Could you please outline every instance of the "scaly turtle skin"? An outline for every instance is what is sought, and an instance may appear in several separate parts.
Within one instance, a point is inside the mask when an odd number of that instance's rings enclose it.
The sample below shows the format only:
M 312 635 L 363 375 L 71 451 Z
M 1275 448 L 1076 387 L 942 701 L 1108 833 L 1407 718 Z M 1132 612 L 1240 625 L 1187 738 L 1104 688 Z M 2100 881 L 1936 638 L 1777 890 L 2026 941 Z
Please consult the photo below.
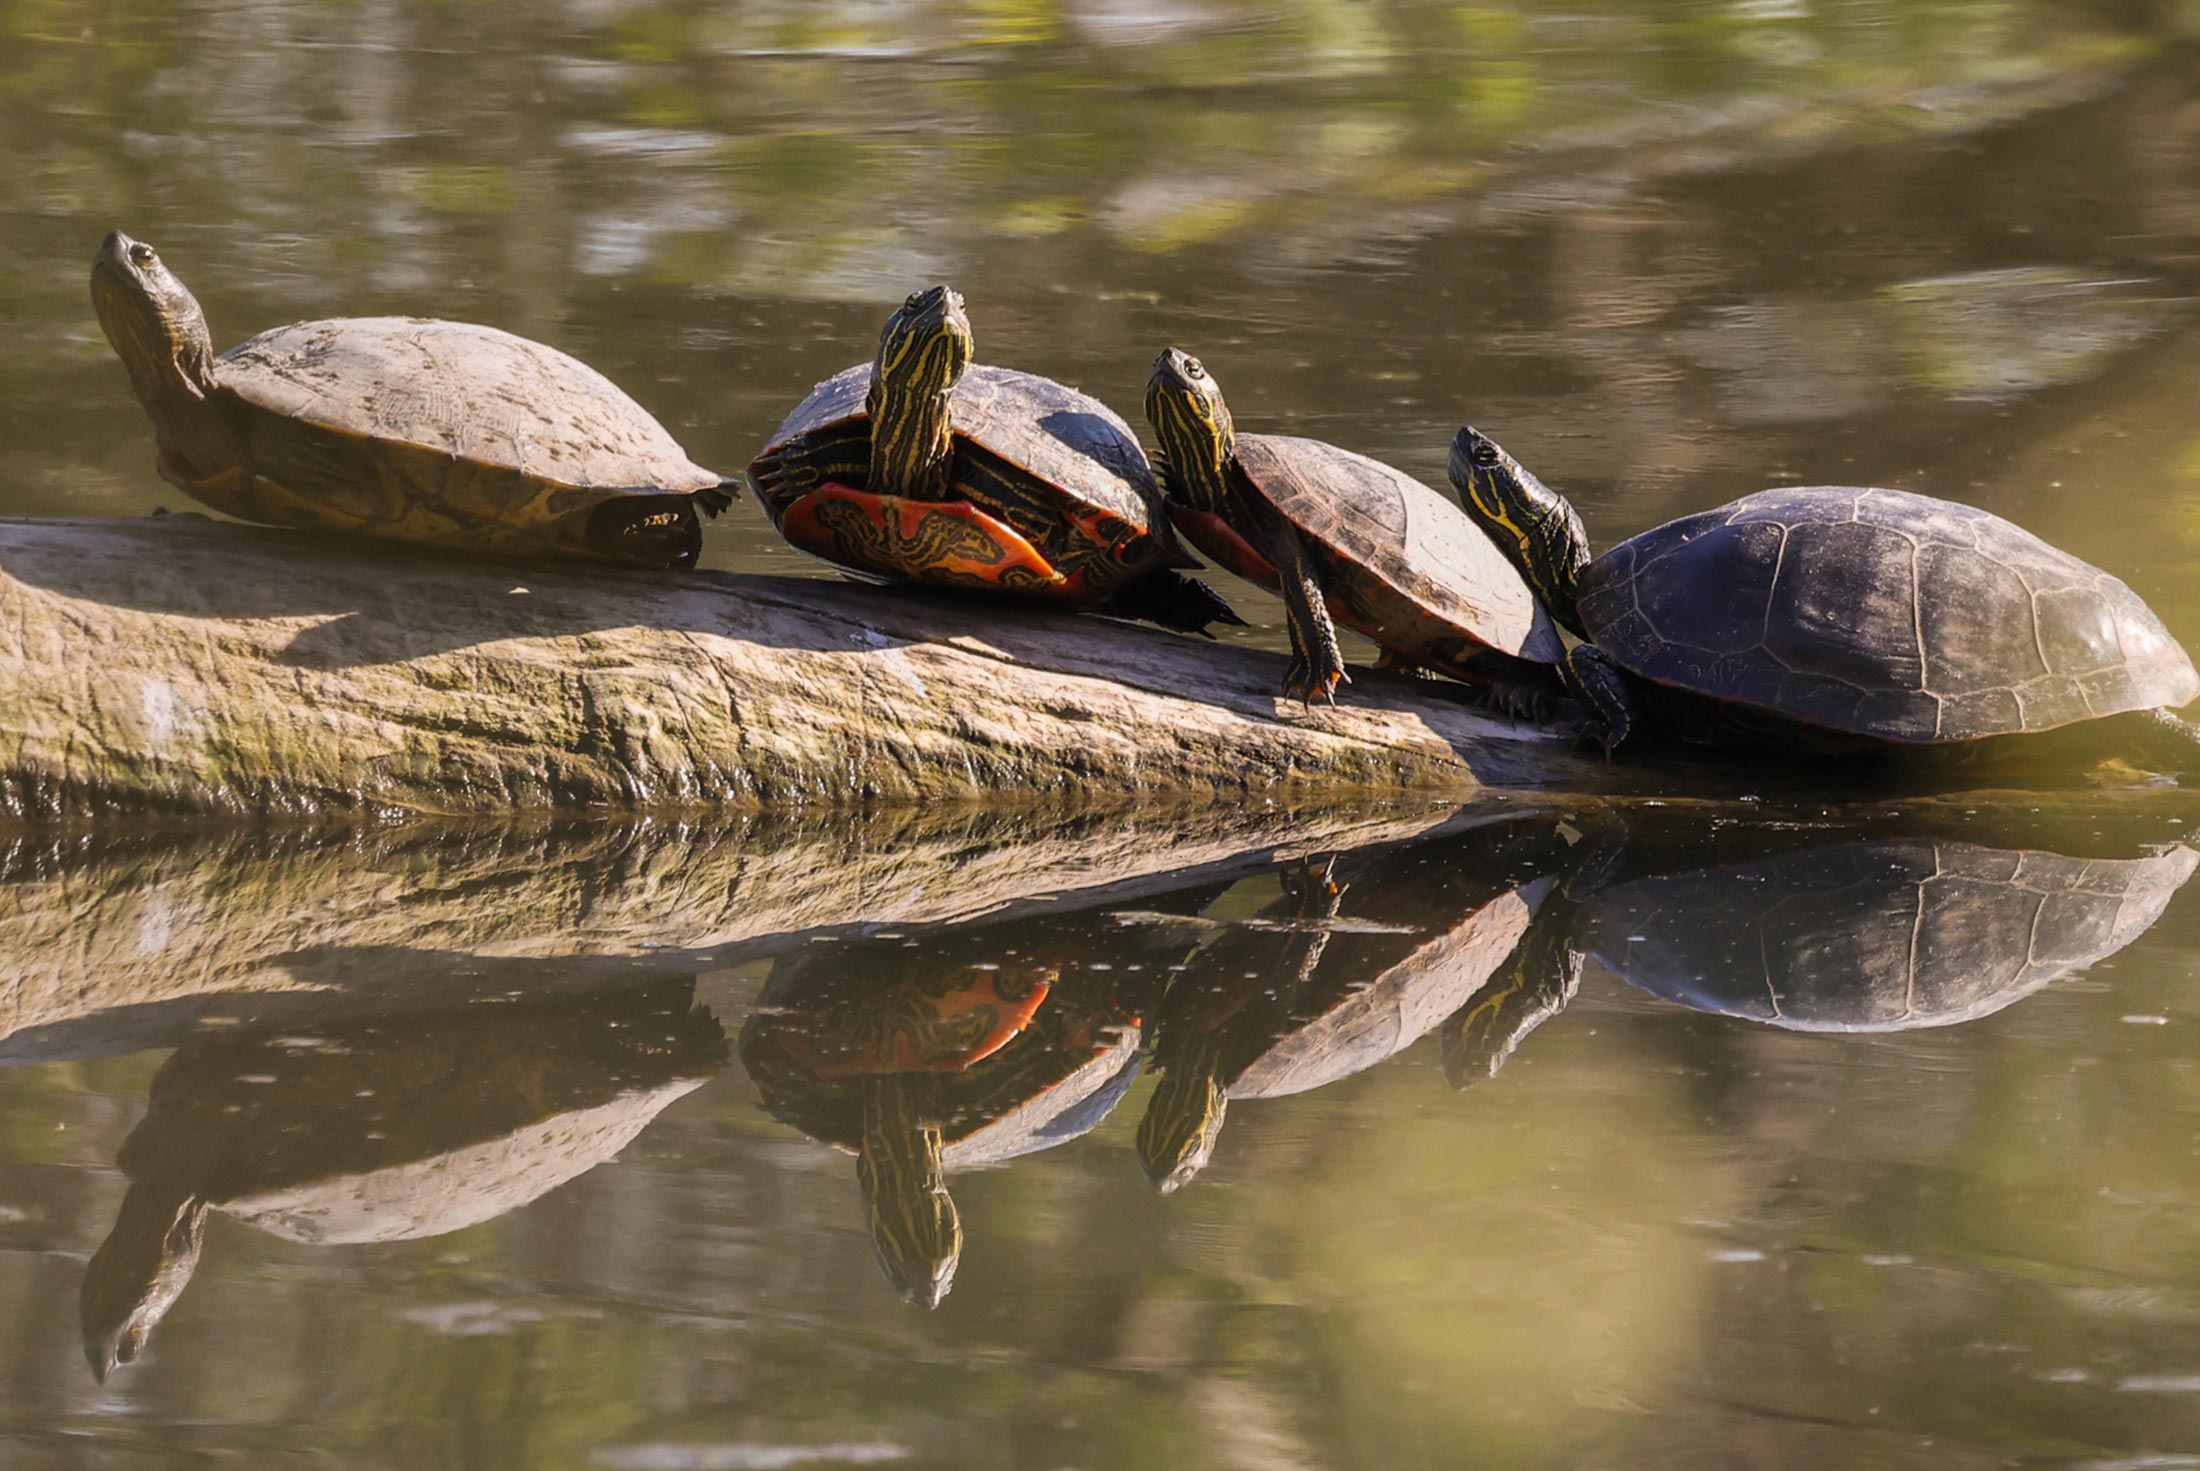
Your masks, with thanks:
M 108 234 L 92 267 L 92 296 L 98 316 L 157 432 L 161 476 L 214 509 L 259 523 L 357 533 L 495 554 L 568 556 L 656 568 L 693 567 L 700 545 L 699 511 L 713 516 L 731 503 L 730 481 L 692 462 L 663 426 L 602 375 L 555 349 L 489 327 L 417 318 L 332 319 L 278 327 L 215 357 L 201 306 L 150 247 L 117 231 Z
M 1141 1012 L 1138 987 L 1153 984 L 1155 971 L 1140 968 L 1084 977 L 1079 969 L 1126 943 L 1122 935 L 1052 918 L 943 929 L 910 944 L 903 939 L 835 942 L 814 947 L 775 965 L 764 1009 L 744 1027 L 738 1047 L 769 1111 L 804 1132 L 853 1152 L 870 1236 L 880 1270 L 905 1300 L 930 1309 L 951 1290 L 963 1246 L 962 1220 L 947 1187 L 947 1172 L 1048 1147 L 1088 1130 L 1123 1096 L 1138 1073 Z
M 749 468 L 750 482 L 774 523 L 793 545 L 845 568 L 892 579 L 1147 619 L 1183 631 L 1204 633 L 1215 622 L 1242 623 L 1212 589 L 1169 569 L 1198 565 L 1175 539 L 1149 464 L 1126 424 L 1098 401 L 1044 377 L 972 363 L 973 338 L 961 297 L 944 285 L 912 294 L 886 323 L 874 362 L 853 366 L 818 385 L 782 423 Z
M 1869 487 L 1771 489 L 1645 532 L 1594 560 L 1574 508 L 1471 426 L 1455 438 L 1448 471 L 1465 507 L 1560 621 L 1588 642 L 1567 653 L 1563 675 L 1590 715 L 1583 732 L 1611 750 L 1642 725 L 1697 742 L 1751 744 L 1840 755 L 1926 749 L 1973 753 L 1984 743 L 2140 711 L 2124 738 L 2166 750 L 2180 768 L 2200 762 L 2200 733 L 2166 711 L 2200 697 L 2200 674 L 2149 608 L 2125 584 L 1989 512 L 1913 494 Z
M 1547 688 L 1563 647 L 1545 611 L 1523 581 L 1443 496 L 1389 466 L 1316 440 L 1237 433 L 1219 387 L 1198 360 L 1172 347 L 1158 358 L 1146 390 L 1146 414 L 1160 442 L 1171 516 L 1185 536 L 1219 564 L 1282 595 L 1294 656 L 1283 688 L 1286 697 L 1329 700 L 1347 679 L 1332 620 L 1345 623 L 1381 645 L 1390 661 L 1487 685 L 1503 700 Z

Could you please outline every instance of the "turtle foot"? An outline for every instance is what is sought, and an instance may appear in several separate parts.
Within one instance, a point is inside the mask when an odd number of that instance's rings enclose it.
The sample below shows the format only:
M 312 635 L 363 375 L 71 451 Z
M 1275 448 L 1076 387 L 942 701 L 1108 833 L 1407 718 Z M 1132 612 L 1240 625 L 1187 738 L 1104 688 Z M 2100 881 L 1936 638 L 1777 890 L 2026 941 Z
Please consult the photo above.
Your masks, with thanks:
M 1309 710 L 1316 698 L 1333 707 L 1336 702 L 1335 691 L 1339 685 L 1352 683 L 1341 663 L 1331 663 L 1317 675 L 1305 658 L 1294 656 L 1282 686 L 1282 694 L 1285 699 L 1296 699 Z

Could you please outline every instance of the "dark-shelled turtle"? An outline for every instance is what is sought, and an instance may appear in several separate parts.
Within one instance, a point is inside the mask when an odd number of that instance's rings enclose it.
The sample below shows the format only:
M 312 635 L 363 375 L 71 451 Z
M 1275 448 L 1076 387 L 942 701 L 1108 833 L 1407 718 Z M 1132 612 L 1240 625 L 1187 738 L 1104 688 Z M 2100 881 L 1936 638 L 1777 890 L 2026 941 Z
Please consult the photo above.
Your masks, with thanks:
M 699 511 L 713 516 L 730 504 L 732 482 L 692 462 L 664 426 L 601 374 L 554 348 L 486 326 L 406 317 L 329 319 L 276 327 L 215 357 L 202 307 L 151 247 L 118 231 L 108 234 L 91 269 L 92 298 L 101 323 L 156 428 L 161 477 L 219 511 L 265 524 L 348 532 L 499 554 L 572 556 L 648 567 L 691 568 L 700 547 Z
M 1118 1103 L 1139 1073 L 1142 1019 L 1166 982 L 1171 951 L 1167 934 L 1115 926 L 1098 916 L 1046 914 L 1022 919 L 924 929 L 891 937 L 818 942 L 776 963 L 760 1009 L 741 1030 L 739 1052 L 772 1115 L 814 1137 L 855 1153 L 868 1231 L 880 1270 L 905 1300 L 930 1309 L 950 1292 L 964 1243 L 960 1213 L 947 1189 L 947 1172 L 999 1162 L 1059 1144 L 1088 1131 Z
M 1294 657 L 1283 687 L 1286 697 L 1334 699 L 1335 687 L 1348 681 L 1331 618 L 1357 630 L 1385 649 L 1386 661 L 1488 685 L 1503 702 L 1548 689 L 1563 646 L 1548 616 L 1525 582 L 1447 498 L 1387 465 L 1317 440 L 1237 432 L 1218 385 L 1198 360 L 1172 347 L 1158 358 L 1146 388 L 1146 413 L 1157 437 L 1172 519 L 1189 540 L 1219 564 L 1282 595 Z
M 518 1207 L 617 1154 L 664 1108 L 718 1072 L 727 1060 L 724 1031 L 683 976 L 596 994 L 482 1001 L 463 1008 L 341 1022 L 303 1035 L 294 1027 L 187 1041 L 154 1074 L 147 1113 L 119 1151 L 118 1163 L 131 1182 L 111 1231 L 86 1268 L 79 1304 L 85 1353 L 98 1378 L 136 1359 L 197 1268 L 209 1209 L 289 1239 L 318 1245 L 416 1239 L 462 1229 Z
M 818 385 L 779 426 L 749 468 L 750 482 L 775 525 L 795 546 L 841 566 L 877 576 L 1069 607 L 1091 607 L 1196 633 L 1217 622 L 1242 623 L 1212 589 L 1171 569 L 1198 566 L 1173 535 L 1151 467 L 1127 425 L 1098 400 L 1041 376 L 973 363 L 974 338 L 960 295 L 942 284 L 913 294 L 887 319 L 874 362 L 855 365 Z
M 2200 674 L 2154 614 L 2126 584 L 1989 512 L 1919 495 L 1877 488 L 1817 487 L 1766 490 L 1647 531 L 1594 559 L 1574 508 L 1473 427 L 1456 435 L 1448 470 L 1464 506 L 1560 621 L 1586 641 L 1564 657 L 1564 680 L 1588 713 L 1583 733 L 1613 749 L 1641 726 L 1704 743 L 1734 742 L 1841 755 L 1929 750 L 1958 755 L 2070 725 L 2129 715 L 2117 737 L 2129 748 L 2164 751 L 2179 768 L 2200 761 L 2200 732 L 2168 711 L 2200 697 Z
M 1154 1026 L 1153 1065 L 1161 1074 L 1136 1133 L 1137 1150 L 1148 1179 L 1165 1192 L 1190 1181 L 1209 1162 L 1231 1101 L 1304 1093 L 1373 1067 L 1453 1017 L 1472 1011 L 1495 975 L 1501 975 L 1551 883 L 1548 877 L 1516 885 L 1510 855 L 1485 831 L 1472 840 L 1437 856 L 1427 844 L 1331 860 L 1292 862 L 1278 871 L 1283 893 L 1251 919 L 1225 928 L 1192 958 L 1165 998 Z M 1348 915 L 1341 907 L 1348 888 L 1362 894 Z

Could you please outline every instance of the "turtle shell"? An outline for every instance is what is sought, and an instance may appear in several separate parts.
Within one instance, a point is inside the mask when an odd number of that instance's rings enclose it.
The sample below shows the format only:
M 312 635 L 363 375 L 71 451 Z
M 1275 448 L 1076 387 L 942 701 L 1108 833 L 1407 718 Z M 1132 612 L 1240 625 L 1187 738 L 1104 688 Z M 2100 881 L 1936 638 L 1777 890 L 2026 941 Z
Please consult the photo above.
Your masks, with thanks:
M 634 502 L 624 511 L 685 517 L 672 542 L 695 541 L 695 507 L 716 511 L 727 503 L 723 477 L 692 462 L 661 423 L 601 374 L 557 349 L 494 328 L 432 319 L 385 317 L 320 320 L 269 330 L 231 349 L 215 363 L 221 404 L 247 445 L 255 482 L 241 494 L 285 503 L 238 508 L 253 518 L 520 554 L 550 550 L 603 554 L 586 523 L 608 501 Z
M 1882 741 L 1933 745 L 2038 731 L 2127 711 L 2180 706 L 2200 696 L 2200 674 L 2151 610 L 2123 582 L 1987 511 L 1894 490 L 1848 487 L 1773 489 L 1655 528 L 1613 549 L 1586 569 L 1579 587 L 1578 609 L 1594 642 L 1625 670 L 1658 686 L 1768 711 L 1807 725 Z
M 1127 423 L 1097 399 L 1042 376 L 976 363 L 966 370 L 951 398 L 951 420 L 957 441 L 952 483 L 974 503 L 1002 517 L 1067 577 L 1083 569 L 1091 586 L 1103 591 L 1151 565 L 1196 565 L 1177 545 L 1152 468 Z M 868 442 L 866 402 L 873 366 L 862 362 L 818 384 L 781 424 L 751 467 L 752 476 L 792 441 L 841 435 Z M 1102 546 L 1114 567 L 1093 577 L 1093 548 Z
M 1545 610 L 1517 571 L 1453 501 L 1388 465 L 1318 440 L 1243 433 L 1235 437 L 1235 460 L 1244 477 L 1310 543 L 1323 567 L 1333 615 L 1383 646 L 1411 660 L 1437 667 L 1454 665 L 1488 647 L 1540 665 L 1557 662 L 1563 646 Z M 1227 565 L 1233 560 L 1214 548 L 1202 548 Z
M 1860 1033 L 1948 1025 L 1990 1015 L 2068 973 L 2118 952 L 2150 927 L 2200 863 L 2200 856 L 2183 846 L 2138 859 L 2096 859 L 1944 841 L 1905 839 L 1847 843 L 1745 863 L 1637 879 L 1594 896 L 1579 919 L 1575 942 L 1632 985 L 1682 1006 L 1798 1030 Z

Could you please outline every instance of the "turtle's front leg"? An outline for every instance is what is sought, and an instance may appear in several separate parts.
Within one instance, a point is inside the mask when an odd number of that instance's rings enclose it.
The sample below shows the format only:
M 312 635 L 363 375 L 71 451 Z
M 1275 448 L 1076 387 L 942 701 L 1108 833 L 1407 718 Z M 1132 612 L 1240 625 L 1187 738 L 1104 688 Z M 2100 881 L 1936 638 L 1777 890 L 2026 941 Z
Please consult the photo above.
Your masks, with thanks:
M 1561 666 L 1564 682 L 1586 714 L 1571 732 L 1577 740 L 1596 741 L 1608 755 L 1629 739 L 1637 729 L 1639 709 L 1622 670 L 1595 645 L 1583 644 L 1570 648 Z
M 1278 570 L 1293 653 L 1282 690 L 1285 699 L 1296 697 L 1309 707 L 1316 696 L 1334 705 L 1337 685 L 1350 683 L 1332 621 L 1312 563 L 1296 531 L 1282 526 L 1264 549 Z

